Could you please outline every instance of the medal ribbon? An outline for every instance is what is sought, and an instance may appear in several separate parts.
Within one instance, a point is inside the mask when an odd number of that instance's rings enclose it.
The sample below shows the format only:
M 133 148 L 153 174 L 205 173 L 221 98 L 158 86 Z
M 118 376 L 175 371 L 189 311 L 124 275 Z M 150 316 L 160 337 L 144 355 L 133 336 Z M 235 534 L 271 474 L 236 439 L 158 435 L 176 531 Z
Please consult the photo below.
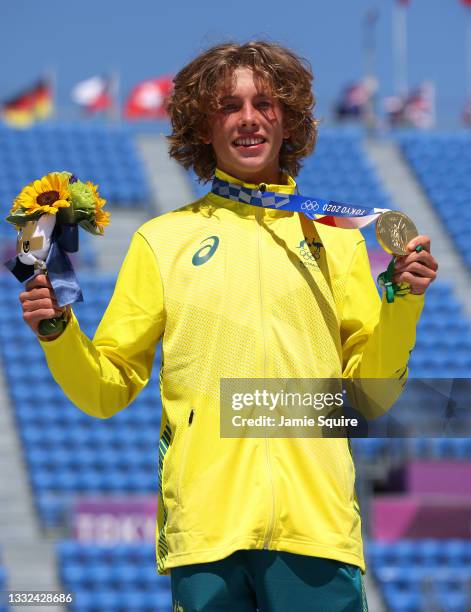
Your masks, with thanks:
M 260 207 L 281 210 L 287 210 L 304 214 L 309 219 L 322 224 L 345 229 L 360 229 L 366 227 L 378 218 L 381 213 L 389 211 L 389 209 L 362 207 L 315 197 L 305 197 L 298 194 L 291 194 L 266 191 L 266 186 L 262 183 L 259 189 L 251 189 L 242 185 L 233 183 L 214 177 L 211 191 L 216 195 L 238 202 Z M 393 303 L 395 295 L 404 295 L 410 291 L 407 284 L 400 285 L 393 283 L 393 276 L 395 260 L 394 255 L 386 271 L 378 275 L 378 283 L 385 288 L 387 303 Z M 416 248 L 417 252 L 422 249 L 420 245 Z
M 327 225 L 347 229 L 359 229 L 365 227 L 377 219 L 380 214 L 390 209 L 385 209 L 356 206 L 340 202 L 314 197 L 305 197 L 298 194 L 291 194 L 265 191 L 263 182 L 259 189 L 251 189 L 242 185 L 231 183 L 214 177 L 211 192 L 221 197 L 235 201 L 263 208 L 269 208 L 279 210 L 286 210 L 304 214 L 310 220 Z
M 395 294 L 400 296 L 405 295 L 410 292 L 410 288 L 407 283 L 397 284 L 393 282 L 394 268 L 396 260 L 396 256 L 393 256 L 386 270 L 378 275 L 377 281 L 380 286 L 384 288 L 387 302 L 390 303 L 394 302 Z M 416 253 L 423 250 L 423 245 L 419 245 L 415 249 Z

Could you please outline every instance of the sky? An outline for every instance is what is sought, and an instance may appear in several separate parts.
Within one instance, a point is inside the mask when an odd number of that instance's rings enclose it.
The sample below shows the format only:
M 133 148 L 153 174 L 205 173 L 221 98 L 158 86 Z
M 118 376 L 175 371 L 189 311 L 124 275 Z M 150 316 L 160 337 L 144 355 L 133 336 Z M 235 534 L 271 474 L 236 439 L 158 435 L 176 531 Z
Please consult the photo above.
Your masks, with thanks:
M 166 0 L 79 0 L 17 0 L 10 2 L 3 0 L 0 5 L 0 99 L 8 98 L 46 72 L 53 73 L 57 84 L 57 100 L 60 117 L 67 118 L 77 112 L 70 100 L 70 90 L 77 81 L 99 73 L 119 73 L 120 96 L 123 100 L 134 84 L 143 79 L 174 73 L 203 49 L 226 40 L 244 41 L 255 38 L 269 39 L 288 46 L 310 61 L 315 76 L 314 87 L 317 100 L 317 115 L 327 121 L 331 118 L 332 105 L 344 85 L 365 75 L 364 26 L 366 10 L 377 9 L 379 15 L 375 26 L 376 64 L 380 98 L 394 94 L 393 16 L 396 0 L 237 0 L 233 2 Z M 471 84 L 467 82 L 466 42 L 467 28 L 471 32 L 471 10 L 459 0 L 411 0 L 407 12 L 408 68 L 409 85 L 413 86 L 425 80 L 433 81 L 436 87 L 438 128 L 456 129 Z

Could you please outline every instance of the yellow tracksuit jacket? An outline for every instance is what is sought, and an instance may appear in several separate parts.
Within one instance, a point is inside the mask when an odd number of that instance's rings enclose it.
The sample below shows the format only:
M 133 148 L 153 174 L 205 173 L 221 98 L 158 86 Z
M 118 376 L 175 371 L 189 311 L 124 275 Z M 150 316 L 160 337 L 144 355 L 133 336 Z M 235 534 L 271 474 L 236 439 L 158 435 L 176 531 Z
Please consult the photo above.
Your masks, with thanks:
M 92 341 L 84 336 L 74 315 L 60 338 L 42 344 L 52 374 L 67 396 L 85 413 L 105 419 L 126 407 L 148 382 L 157 343 L 162 339 L 161 392 L 163 406 L 159 450 L 160 481 L 157 540 L 158 573 L 167 573 L 172 567 L 221 559 L 238 549 L 272 549 L 348 562 L 365 569 L 361 535 L 361 521 L 354 490 L 355 472 L 347 439 L 277 438 L 221 438 L 219 432 L 219 378 L 331 378 L 352 377 L 397 379 L 400 392 L 424 297 L 410 294 L 397 298 L 393 304 L 381 303 L 371 275 L 365 244 L 360 232 L 318 225 L 293 212 L 259 208 L 210 194 L 195 202 L 145 223 L 133 237 L 112 298 Z M 286 186 L 268 185 L 268 191 L 294 192 L 295 182 L 288 177 Z M 217 170 L 222 179 L 241 182 Z M 392 402 L 384 399 L 384 410 Z

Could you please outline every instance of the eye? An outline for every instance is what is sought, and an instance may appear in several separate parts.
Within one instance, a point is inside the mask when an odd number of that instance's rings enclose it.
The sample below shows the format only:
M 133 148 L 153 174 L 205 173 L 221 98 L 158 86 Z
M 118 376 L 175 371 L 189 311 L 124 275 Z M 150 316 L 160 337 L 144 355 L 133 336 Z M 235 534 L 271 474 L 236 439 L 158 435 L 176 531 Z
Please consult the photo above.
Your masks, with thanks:
M 226 103 L 228 104 L 223 104 L 221 108 L 222 108 L 222 112 L 227 113 L 236 112 L 238 109 L 237 105 L 233 103 Z
M 263 100 L 258 103 L 258 108 L 263 109 L 268 109 L 272 107 L 272 105 L 271 101 L 267 100 Z

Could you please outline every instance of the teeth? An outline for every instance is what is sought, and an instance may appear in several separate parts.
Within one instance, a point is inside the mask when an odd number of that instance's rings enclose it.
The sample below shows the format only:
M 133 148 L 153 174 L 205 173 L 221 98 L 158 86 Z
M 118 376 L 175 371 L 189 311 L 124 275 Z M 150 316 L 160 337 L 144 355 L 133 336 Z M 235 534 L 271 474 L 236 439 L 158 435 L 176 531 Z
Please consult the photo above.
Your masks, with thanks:
M 263 143 L 266 140 L 263 138 L 252 138 L 249 137 L 245 138 L 240 138 L 235 141 L 235 145 L 240 146 L 238 145 L 246 146 L 250 146 Z

